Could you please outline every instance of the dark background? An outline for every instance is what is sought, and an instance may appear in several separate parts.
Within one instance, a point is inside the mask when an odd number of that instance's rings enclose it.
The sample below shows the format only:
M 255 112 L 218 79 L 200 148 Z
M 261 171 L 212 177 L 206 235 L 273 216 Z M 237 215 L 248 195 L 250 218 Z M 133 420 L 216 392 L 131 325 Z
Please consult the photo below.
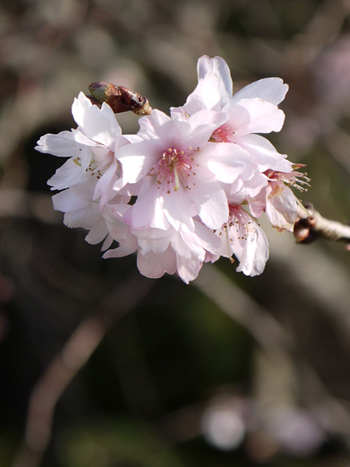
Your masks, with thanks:
M 306 164 L 312 187 L 301 199 L 312 203 L 323 215 L 347 224 L 350 218 L 350 69 L 349 0 L 312 0 L 14 0 L 0 2 L 0 182 L 0 467 L 117 467 L 348 466 L 350 461 L 350 263 L 344 245 L 321 242 L 298 246 L 290 233 L 279 234 L 262 221 L 270 242 L 270 259 L 262 276 L 253 279 L 237 273 L 228 260 L 204 266 L 197 281 L 188 286 L 173 276 L 151 281 L 138 275 L 134 257 L 102 261 L 100 247 L 86 244 L 83 231 L 65 228 L 61 214 L 53 211 L 47 181 L 63 160 L 33 151 L 39 136 L 75 127 L 69 110 L 73 99 L 93 81 L 102 80 L 127 87 L 149 98 L 152 107 L 168 112 L 169 107 L 182 105 L 196 84 L 196 61 L 202 54 L 222 56 L 230 66 L 235 91 L 254 80 L 271 76 L 281 76 L 291 87 L 282 106 L 287 118 L 282 132 L 269 138 L 291 161 Z M 138 131 L 137 116 L 125 113 L 118 118 L 125 133 Z

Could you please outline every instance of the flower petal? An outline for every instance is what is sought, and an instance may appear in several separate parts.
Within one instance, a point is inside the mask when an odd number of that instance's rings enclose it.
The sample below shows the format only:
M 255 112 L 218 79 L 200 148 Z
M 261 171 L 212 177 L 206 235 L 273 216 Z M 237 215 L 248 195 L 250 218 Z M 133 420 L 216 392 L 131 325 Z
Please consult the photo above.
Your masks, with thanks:
M 101 216 L 100 218 L 91 229 L 90 231 L 85 238 L 86 241 L 91 244 L 95 245 L 101 242 L 105 239 L 108 234 L 108 229 L 105 221 Z
M 169 228 L 169 223 L 164 215 L 163 204 L 163 198 L 159 194 L 156 183 L 151 177 L 147 177 L 142 187 L 141 187 L 139 195 L 135 203 L 130 210 L 128 214 L 132 228 L 136 229 L 151 228 L 166 230 Z
M 171 121 L 170 117 L 160 110 L 154 109 L 151 114 L 151 115 L 140 118 L 139 121 L 140 129 L 138 134 L 143 138 L 148 139 L 155 138 L 159 138 L 159 129 L 165 124 Z
M 187 190 L 181 186 L 177 191 L 172 190 L 168 193 L 165 193 L 162 198 L 162 205 L 164 214 L 169 222 L 174 228 L 177 231 L 181 230 L 184 224 L 192 232 L 194 229 L 193 219 L 192 218 L 194 214 L 193 207 L 191 201 L 193 193 L 193 188 L 191 191 L 191 196 L 188 196 Z
M 78 210 L 86 207 L 91 205 L 91 200 L 82 197 L 75 193 L 71 189 L 67 189 L 53 196 L 52 198 L 54 209 L 59 211 L 66 212 L 70 212 Z
M 203 263 L 194 258 L 188 259 L 181 256 L 177 255 L 177 271 L 180 278 L 187 284 L 197 278 Z
M 277 182 L 271 182 L 267 189 L 266 206 L 266 213 L 271 224 L 279 229 L 285 229 L 293 233 L 294 226 L 297 216 L 297 207 L 295 195 L 293 193 L 290 188 L 286 187 L 283 183 Z
M 283 125 L 285 117 L 284 113 L 275 105 L 257 98 L 253 98 L 249 99 L 242 99 L 237 102 L 231 101 L 222 109 L 230 115 L 229 124 L 236 136 L 245 135 L 251 133 L 269 133 L 272 131 L 280 131 Z
M 57 169 L 55 173 L 47 182 L 48 185 L 50 185 L 52 190 L 61 190 L 73 185 L 83 182 L 88 179 L 89 175 L 81 166 L 77 165 L 76 161 L 71 158 L 66 161 L 61 167 Z
M 252 158 L 248 151 L 236 144 L 232 143 L 217 143 L 211 142 L 203 146 L 200 152 L 202 164 L 206 166 L 215 176 L 215 179 L 224 183 L 233 183 L 237 178 L 245 169 L 247 165 L 251 162 Z
M 103 103 L 101 109 L 95 105 L 92 105 L 89 99 L 81 92 L 78 97 L 74 102 L 72 106 L 72 113 L 76 122 L 87 137 L 111 149 L 113 149 L 116 137 L 121 135 L 121 130 L 111 107 L 105 103 Z
M 127 256 L 137 251 L 138 247 L 137 241 L 135 237 L 131 234 L 121 241 L 119 247 L 111 250 L 106 251 L 103 256 L 104 259 L 113 258 L 118 258 Z
M 212 72 L 216 74 L 220 79 L 222 84 L 223 90 L 222 88 L 220 94 L 224 103 L 232 97 L 232 80 L 230 70 L 225 60 L 217 56 L 211 59 L 205 55 L 198 60 L 197 69 L 199 79 L 203 79 L 207 73 Z
M 199 217 L 206 226 L 212 229 L 216 229 L 221 228 L 222 224 L 226 222 L 228 217 L 228 205 L 226 196 L 224 191 L 215 180 L 202 180 L 201 182 L 196 184 L 196 186 L 192 188 L 192 200 L 198 212 Z
M 251 277 L 259 275 L 263 272 L 269 256 L 269 247 L 267 239 L 262 229 L 254 222 L 248 224 L 246 238 L 242 253 L 239 259 L 240 263 L 237 269 L 238 272 L 242 272 L 246 275 Z
M 259 135 L 247 135 L 239 137 L 239 145 L 243 148 L 248 151 L 253 158 L 253 160 L 258 166 L 260 171 L 265 171 L 269 169 L 276 171 L 288 173 L 292 171 L 292 163 L 286 159 L 287 155 L 278 153 L 274 146 L 265 138 Z
M 145 176 L 157 161 L 161 155 L 161 151 L 158 146 L 157 142 L 142 141 L 142 142 L 125 145 L 118 151 L 118 158 L 122 166 L 122 173 L 123 183 L 135 183 Z
M 246 86 L 233 95 L 233 102 L 237 103 L 239 100 L 248 98 L 259 98 L 269 102 L 276 105 L 283 101 L 288 90 L 289 86 L 280 78 L 273 77 L 271 78 L 265 78 L 252 83 Z
M 77 98 L 74 99 L 71 110 L 72 110 L 72 114 L 74 119 L 78 126 L 83 127 L 84 125 L 84 118 L 85 114 L 89 108 L 91 108 L 92 104 L 90 100 L 87 98 L 83 92 L 80 92 Z
M 194 91 L 189 95 L 185 104 L 182 108 L 185 112 L 191 115 L 201 109 L 215 109 L 220 110 L 229 100 L 232 96 L 232 81 L 229 68 L 226 63 L 222 58 L 218 57 L 211 59 L 207 56 L 203 56 L 198 61 L 197 69 L 199 82 Z
M 36 150 L 43 153 L 48 153 L 55 156 L 62 157 L 79 157 L 82 151 L 86 150 L 86 145 L 90 146 L 94 143 L 83 135 L 80 131 L 63 131 L 56 135 L 54 134 L 47 134 L 41 137 L 37 142 L 38 146 L 35 147 Z M 77 141 L 78 138 L 81 141 Z
M 162 277 L 165 273 L 172 274 L 176 273 L 176 256 L 174 251 L 169 247 L 163 254 L 159 255 L 152 253 L 146 256 L 142 255 L 139 251 L 137 258 L 137 266 L 141 274 L 149 278 L 158 278 Z

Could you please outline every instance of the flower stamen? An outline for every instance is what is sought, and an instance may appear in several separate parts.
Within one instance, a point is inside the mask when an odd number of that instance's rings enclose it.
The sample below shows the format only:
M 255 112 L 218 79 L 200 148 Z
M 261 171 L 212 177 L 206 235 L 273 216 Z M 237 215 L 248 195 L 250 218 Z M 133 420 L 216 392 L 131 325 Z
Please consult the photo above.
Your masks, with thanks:
M 231 142 L 232 135 L 234 135 L 234 130 L 233 132 L 230 128 L 223 126 L 222 126 L 215 130 L 211 136 L 209 141 L 212 142 Z
M 301 192 L 306 192 L 310 186 L 311 179 L 305 174 L 301 172 L 297 171 L 293 171 L 289 173 L 278 172 L 269 170 L 264 173 L 271 181 L 278 181 L 295 188 Z
M 159 190 L 164 182 L 167 189 L 167 193 L 170 193 L 169 189 L 172 184 L 174 191 L 178 191 L 181 183 L 185 189 L 190 189 L 189 182 L 195 174 L 192 169 L 192 164 L 193 160 L 190 156 L 190 154 L 195 151 L 191 148 L 187 150 L 178 150 L 175 148 L 169 148 L 163 152 L 159 161 L 150 169 L 149 174 L 157 177 L 157 182 Z M 191 185 L 194 185 L 193 180 Z
M 228 258 L 230 259 L 231 264 L 235 263 L 234 262 L 234 259 L 230 251 L 230 243 L 229 230 L 227 224 L 227 223 L 224 225 L 226 240 L 228 254 Z

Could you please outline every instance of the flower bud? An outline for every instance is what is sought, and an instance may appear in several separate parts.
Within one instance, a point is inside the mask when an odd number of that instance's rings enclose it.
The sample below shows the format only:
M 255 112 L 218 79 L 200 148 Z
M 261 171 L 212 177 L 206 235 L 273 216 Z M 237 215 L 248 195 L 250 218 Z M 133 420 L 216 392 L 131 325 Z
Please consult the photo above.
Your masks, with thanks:
M 105 102 L 111 107 L 114 113 L 119 113 L 132 110 L 136 114 L 142 116 L 151 114 L 152 109 L 149 104 L 148 99 L 135 92 L 128 89 L 123 86 L 116 86 L 110 83 L 100 81 L 89 84 L 89 89 L 94 99 L 101 103 Z

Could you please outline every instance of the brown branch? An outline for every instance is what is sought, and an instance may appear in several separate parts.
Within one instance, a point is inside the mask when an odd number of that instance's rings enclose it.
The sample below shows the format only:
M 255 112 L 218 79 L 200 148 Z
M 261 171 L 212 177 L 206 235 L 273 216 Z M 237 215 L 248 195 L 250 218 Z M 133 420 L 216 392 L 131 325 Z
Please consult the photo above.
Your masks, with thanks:
M 298 219 L 294 227 L 294 235 L 298 243 L 310 243 L 320 237 L 336 242 L 343 242 L 348 244 L 348 248 L 350 248 L 350 226 L 344 225 L 339 222 L 330 220 L 325 218 L 318 212 L 314 208 L 311 204 L 307 204 L 304 209 L 300 206 L 298 213 Z
M 30 397 L 27 421 L 24 441 L 13 464 L 13 467 L 36 467 L 40 465 L 43 456 L 51 439 L 51 433 L 55 407 L 59 399 L 71 381 L 86 363 L 111 327 L 124 315 L 134 309 L 137 304 L 145 297 L 151 288 L 156 282 L 145 279 L 137 273 L 122 283 L 118 288 L 102 305 L 103 312 L 98 311 L 93 315 L 84 319 L 62 349 L 51 362 L 34 388 Z

